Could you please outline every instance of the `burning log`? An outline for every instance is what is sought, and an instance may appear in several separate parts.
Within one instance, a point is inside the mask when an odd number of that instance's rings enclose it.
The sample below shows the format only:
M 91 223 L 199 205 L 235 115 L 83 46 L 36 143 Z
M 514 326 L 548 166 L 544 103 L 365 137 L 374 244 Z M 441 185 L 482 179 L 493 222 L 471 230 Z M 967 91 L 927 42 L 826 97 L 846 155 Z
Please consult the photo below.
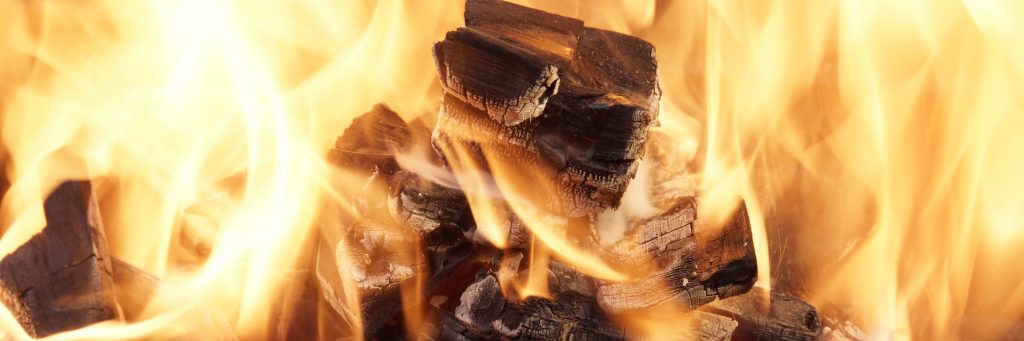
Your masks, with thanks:
M 439 228 L 447 228 L 462 229 L 473 225 L 472 217 L 465 195 L 457 189 L 447 188 L 426 180 L 412 173 L 406 172 L 399 172 L 392 181 L 393 183 L 390 195 L 391 200 L 389 207 L 393 216 L 405 226 L 422 233 L 427 233 Z
M 441 80 L 446 92 L 453 95 L 483 111 L 494 120 L 505 125 L 513 125 L 542 114 L 549 98 L 558 91 L 559 84 L 558 69 L 558 61 L 482 33 L 471 28 L 462 28 L 448 33 L 445 40 L 436 44 L 434 48 L 434 54 Z M 500 78 L 503 82 L 494 82 Z
M 467 288 L 460 300 L 460 304 L 455 313 L 456 318 L 474 334 L 479 337 L 499 337 L 532 340 L 573 339 L 624 339 L 624 334 L 610 322 L 590 300 L 583 296 L 571 293 L 560 295 L 553 301 L 534 297 L 528 298 L 523 302 L 508 302 L 502 293 L 496 278 L 488 275 Z
M 625 340 L 631 335 L 629 330 L 615 324 L 597 306 L 593 299 L 576 291 L 562 291 L 553 299 L 530 297 L 522 301 L 509 301 L 502 293 L 495 275 L 486 275 L 465 290 L 453 318 L 442 314 L 438 331 L 443 338 L 452 337 L 456 339 L 486 339 L 503 338 L 521 340 Z M 695 323 L 680 323 L 679 328 L 693 340 L 728 340 L 737 322 L 725 317 L 695 311 L 687 315 L 693 318 Z
M 471 0 L 466 3 L 465 21 L 467 27 L 449 33 L 445 40 L 435 45 L 434 55 L 444 91 L 482 112 L 490 119 L 504 126 L 514 126 L 542 114 L 550 98 L 559 91 L 561 74 L 567 68 L 584 26 L 580 21 L 501 1 L 485 0 Z
M 554 60 L 551 65 L 561 65 L 557 76 L 566 80 L 550 96 L 541 114 L 532 116 L 519 116 L 511 122 L 456 90 L 446 87 L 441 112 L 435 132 L 435 145 L 465 144 L 503 163 L 546 167 L 562 195 L 559 209 L 574 218 L 617 206 L 626 186 L 636 172 L 636 162 L 643 154 L 649 126 L 655 123 L 660 92 L 653 46 L 637 38 L 612 32 L 583 27 L 580 22 L 500 1 L 480 0 L 467 3 L 466 21 L 469 28 L 452 32 L 457 38 L 460 32 L 469 30 L 497 41 L 518 46 Z M 495 87 L 517 92 L 519 87 L 491 74 L 480 87 L 486 91 Z M 439 74 L 444 84 L 452 77 L 450 70 L 440 61 L 448 58 L 443 49 L 435 49 L 435 58 L 439 60 Z M 479 57 L 460 59 L 464 63 L 477 63 L 476 67 L 505 72 L 501 67 L 479 61 Z M 450 43 L 451 35 L 438 46 Z M 506 58 L 513 58 L 516 54 L 508 52 Z M 471 90 L 472 84 L 462 84 Z
M 358 117 L 337 141 L 336 146 L 329 154 L 330 161 L 354 174 L 365 176 L 365 188 L 357 193 L 346 192 L 357 205 L 355 213 L 337 209 L 326 209 L 324 220 L 339 223 L 325 226 L 321 231 L 321 240 L 315 263 L 315 273 L 321 292 L 336 313 L 346 320 L 350 334 L 358 324 L 366 335 L 374 335 L 401 310 L 401 286 L 417 276 L 437 279 L 473 252 L 473 246 L 465 241 L 464 230 L 472 227 L 472 218 L 464 195 L 459 191 L 432 183 L 414 174 L 401 170 L 395 156 L 408 151 L 416 143 L 413 139 L 429 135 L 418 132 L 387 107 L 379 104 L 370 112 Z M 359 313 L 355 314 L 347 305 L 352 297 L 357 297 L 360 305 Z M 352 285 L 347 287 L 344 278 L 352 278 Z
M 336 141 L 335 146 L 328 154 L 328 160 L 341 167 L 352 170 L 361 170 L 369 172 L 376 169 L 383 173 L 390 174 L 400 170 L 394 158 L 395 155 L 405 151 L 410 147 L 413 133 L 403 119 L 388 107 L 379 104 L 370 111 L 354 119 L 352 123 Z
M 91 186 L 88 182 L 66 182 L 57 187 L 45 200 L 44 207 L 47 225 L 43 230 L 0 262 L 0 299 L 11 311 L 28 334 L 34 337 L 41 337 L 118 317 L 113 287 L 113 274 L 97 206 L 93 198 Z
M 716 301 L 701 308 L 706 311 L 735 319 L 740 323 L 735 333 L 738 338 L 755 340 L 819 340 L 822 335 L 822 323 L 815 308 L 809 304 L 795 297 L 776 291 L 769 291 L 762 288 L 755 288 L 745 294 Z
M 597 298 L 604 310 L 614 313 L 648 309 L 664 303 L 680 303 L 685 307 L 693 309 L 719 298 L 723 298 L 740 294 L 750 289 L 755 281 L 757 272 L 747 213 L 742 207 L 722 229 L 702 225 L 696 219 L 696 201 L 682 201 L 680 206 L 664 215 L 652 218 L 636 226 L 630 235 L 612 247 L 607 257 L 627 265 L 646 275 L 630 281 L 618 283 L 612 282 L 602 282 L 597 291 Z

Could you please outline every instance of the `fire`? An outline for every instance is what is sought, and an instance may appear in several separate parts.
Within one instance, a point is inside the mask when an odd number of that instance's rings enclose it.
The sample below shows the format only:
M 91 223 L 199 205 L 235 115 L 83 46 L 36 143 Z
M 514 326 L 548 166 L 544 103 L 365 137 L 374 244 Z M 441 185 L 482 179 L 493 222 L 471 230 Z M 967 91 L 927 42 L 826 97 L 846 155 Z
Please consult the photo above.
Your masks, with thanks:
M 798 289 L 820 307 L 838 307 L 873 337 L 926 339 L 999 336 L 1024 315 L 1024 287 L 1015 252 L 1024 245 L 1024 159 L 1018 155 L 1024 121 L 1024 46 L 1024 30 L 1014 16 L 1024 12 L 1022 3 L 1006 0 L 752 2 L 748 1 L 513 1 L 586 21 L 588 25 L 636 35 L 656 45 L 663 91 L 659 130 L 674 138 L 677 152 L 703 169 L 698 178 L 711 219 L 722 219 L 744 199 L 751 217 L 761 284 Z M 266 322 L 286 280 L 281 273 L 301 259 L 327 205 L 354 212 L 350 189 L 361 180 L 327 165 L 323 153 L 354 116 L 383 101 L 408 118 L 437 113 L 440 97 L 429 46 L 462 22 L 462 1 L 313 1 L 295 2 L 94 0 L 0 3 L 0 142 L 0 157 L 11 185 L 0 206 L 0 254 L 11 252 L 45 226 L 41 203 L 47 192 L 66 179 L 94 179 L 112 254 L 161 278 L 161 288 L 139 321 L 106 322 L 53 337 L 72 340 L 180 336 L 197 323 L 246 340 L 268 337 Z M 533 199 L 510 186 L 530 181 L 509 165 L 496 169 L 493 180 L 474 175 L 475 164 L 462 164 L 453 175 L 421 165 L 422 172 L 466 188 L 482 234 L 499 247 L 508 242 L 492 227 L 506 213 L 487 200 L 492 180 L 504 193 L 523 194 L 506 206 L 537 233 L 530 263 L 537 266 L 517 288 L 523 296 L 547 294 L 541 273 L 550 258 L 568 261 L 590 276 L 623 280 L 624 272 L 566 241 L 565 231 L 528 205 Z M 653 335 L 671 335 L 654 317 L 630 317 Z M 15 338 L 28 338 L 9 314 L 0 317 L 1 330 Z M 628 197 L 622 206 L 644 211 L 643 194 Z M 421 312 L 406 311 L 407 323 L 419 323 Z M 358 314 L 358 296 L 342 302 Z M 415 300 L 417 290 L 403 288 L 405 296 Z

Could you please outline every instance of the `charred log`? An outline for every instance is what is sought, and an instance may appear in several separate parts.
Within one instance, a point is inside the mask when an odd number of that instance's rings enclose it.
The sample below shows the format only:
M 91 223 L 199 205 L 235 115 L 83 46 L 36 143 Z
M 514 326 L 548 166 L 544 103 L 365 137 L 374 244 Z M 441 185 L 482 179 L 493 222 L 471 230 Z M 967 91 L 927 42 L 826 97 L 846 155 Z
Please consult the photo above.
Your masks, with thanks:
M 47 226 L 23 245 L 0 261 L 0 298 L 30 336 L 40 337 L 118 317 L 113 287 L 113 274 L 97 206 L 93 198 L 91 186 L 88 182 L 65 182 L 49 194 L 44 203 Z
M 506 300 L 500 289 L 496 277 L 488 275 L 467 288 L 460 300 L 460 304 L 455 313 L 456 318 L 476 337 L 493 338 L 508 338 L 524 340 L 563 340 L 576 339 L 599 340 L 624 340 L 624 334 L 609 321 L 590 299 L 577 294 L 567 293 L 559 296 L 554 301 L 533 297 L 529 298 L 522 302 L 511 302 Z
M 127 321 L 135 321 L 139 319 L 155 293 L 159 284 L 159 279 L 145 271 L 121 260 L 116 258 L 112 258 L 113 277 L 116 290 L 117 303 L 121 308 Z
M 657 217 L 640 226 L 632 236 L 641 242 L 634 248 L 619 246 L 612 249 L 620 251 L 617 259 L 623 259 L 632 255 L 639 260 L 649 262 L 647 266 L 636 265 L 638 269 L 651 271 L 648 275 L 624 282 L 604 282 L 597 289 L 597 298 L 602 308 L 611 313 L 650 309 L 662 304 L 677 304 L 684 308 L 693 309 L 719 298 L 724 298 L 740 294 L 750 289 L 756 279 L 756 263 L 745 209 L 741 208 L 724 228 L 709 227 L 693 221 L 681 226 L 692 213 L 692 208 L 684 208 L 670 218 Z M 692 231 L 692 235 L 687 236 L 687 231 Z
M 560 84 L 558 60 L 548 56 L 496 38 L 471 28 L 461 28 L 448 33 L 445 40 L 436 44 L 434 48 L 434 56 L 442 84 L 446 92 L 484 112 L 492 119 L 505 125 L 514 125 L 541 114 L 551 96 L 557 92 Z
M 822 324 L 816 309 L 809 304 L 795 297 L 779 292 L 766 290 L 762 288 L 755 288 L 747 293 L 713 302 L 702 308 L 706 311 L 736 319 L 740 323 L 734 337 L 744 340 L 820 340 L 822 333 Z
M 335 146 L 328 154 L 328 160 L 337 165 L 348 169 L 368 171 L 379 169 L 382 173 L 390 174 L 399 170 L 397 163 L 394 159 L 394 155 L 407 151 L 411 144 L 412 132 L 404 120 L 388 107 L 382 104 L 378 104 L 370 111 L 356 118 L 336 141 Z

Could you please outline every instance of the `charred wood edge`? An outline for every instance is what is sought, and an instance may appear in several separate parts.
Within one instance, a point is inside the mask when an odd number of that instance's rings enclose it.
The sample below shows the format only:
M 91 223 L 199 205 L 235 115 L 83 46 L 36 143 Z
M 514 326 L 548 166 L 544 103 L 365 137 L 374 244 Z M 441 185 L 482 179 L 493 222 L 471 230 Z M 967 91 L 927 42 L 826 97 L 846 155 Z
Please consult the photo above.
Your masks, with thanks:
M 822 326 L 821 340 L 832 341 L 860 341 L 868 339 L 868 335 L 853 322 L 845 311 L 838 307 L 826 305 L 818 310 Z M 990 339 L 997 335 L 1001 336 L 1003 340 L 1014 340 L 1024 338 L 1024 325 L 1006 324 L 1013 321 L 994 321 L 988 318 L 982 319 L 972 319 L 965 317 L 963 324 L 964 328 L 961 333 L 961 337 L 973 339 Z M 993 335 L 992 330 L 999 330 L 998 334 Z M 979 335 L 978 331 L 985 331 Z
M 523 301 L 510 301 L 502 293 L 494 274 L 484 276 L 466 289 L 454 314 L 442 311 L 434 311 L 438 316 L 433 332 L 441 339 L 477 340 L 503 338 L 522 340 L 624 340 L 633 335 L 627 326 L 623 327 L 612 322 L 597 306 L 592 297 L 573 291 L 563 291 L 552 300 L 536 297 L 530 297 Z M 678 328 L 693 339 L 702 340 L 727 340 L 736 326 L 736 322 L 729 318 L 697 311 L 687 313 L 694 321 L 680 321 Z
M 575 142 L 570 141 L 568 130 L 561 132 L 542 132 L 553 128 L 534 128 L 541 124 L 550 126 L 574 124 L 570 122 L 557 122 L 553 119 L 541 118 L 507 129 L 497 127 L 476 110 L 452 96 L 444 95 L 442 102 L 442 108 L 433 138 L 433 143 L 440 151 L 450 151 L 454 146 L 466 149 L 477 163 L 493 167 L 529 168 L 519 172 L 525 174 L 544 174 L 538 178 L 551 179 L 561 194 L 553 198 L 548 194 L 534 201 L 549 204 L 547 208 L 571 217 L 583 216 L 617 206 L 626 186 L 635 174 L 638 164 L 635 160 L 604 160 L 592 157 L 595 153 L 590 146 L 573 147 Z M 639 124 L 624 134 L 641 144 L 646 140 L 647 125 Z M 632 149 L 642 153 L 643 147 L 630 147 L 626 146 L 605 146 L 609 148 L 621 150 Z M 607 129 L 599 124 L 592 127 L 596 131 L 622 131 L 618 129 Z M 598 134 L 581 140 L 609 139 Z M 627 125 L 633 127 L 631 120 Z
M 433 52 L 441 83 L 445 91 L 483 111 L 494 120 L 505 125 L 513 125 L 541 115 L 550 97 L 558 92 L 560 81 L 558 74 L 560 61 L 493 37 L 471 28 L 461 28 L 448 33 L 445 40 L 435 44 Z
M 641 247 L 657 246 L 657 250 L 676 250 L 677 254 L 659 255 L 652 259 L 664 270 L 654 271 L 650 275 L 626 282 L 603 282 L 598 285 L 597 298 L 602 308 L 610 313 L 620 313 L 650 309 L 666 303 L 680 303 L 691 310 L 719 298 L 723 298 L 740 294 L 750 289 L 755 282 L 757 271 L 745 209 L 741 208 L 727 226 L 718 231 L 701 226 L 701 222 L 691 222 L 691 226 L 696 225 L 691 236 L 674 232 L 654 232 L 653 236 L 667 236 L 676 240 L 658 240 L 655 244 L 641 243 Z M 685 228 L 680 230 L 676 224 L 685 224 L 685 219 L 669 219 L 667 224 L 641 224 L 641 229 L 651 229 L 657 231 L 673 228 L 677 231 L 686 232 Z M 643 259 L 643 253 L 656 250 L 630 250 L 636 252 L 638 258 Z M 648 235 L 646 231 L 639 235 Z
M 328 161 L 338 166 L 353 169 L 368 171 L 377 166 L 383 173 L 390 174 L 396 172 L 399 168 L 394 158 L 396 154 L 408 151 L 413 143 L 414 133 L 399 115 L 383 104 L 377 104 L 368 112 L 354 119 L 341 136 L 337 138 L 334 148 L 328 152 Z
M 615 32 L 587 27 L 581 34 L 578 48 L 574 56 L 566 85 L 566 89 L 595 89 L 602 93 L 609 93 L 628 98 L 631 102 L 636 103 L 650 114 L 652 119 L 657 117 L 661 91 L 658 78 L 658 66 L 653 45 L 637 37 Z
M 111 265 L 97 205 L 93 198 L 90 182 L 64 182 L 48 195 L 44 203 L 47 226 L 23 245 L 0 261 L 0 299 L 10 310 L 28 334 L 34 337 L 41 337 L 86 326 L 101 321 L 117 318 L 117 309 L 114 295 Z
M 763 288 L 756 287 L 746 293 L 741 295 L 718 300 L 700 308 L 708 312 L 736 319 L 739 323 L 735 336 L 743 339 L 760 340 L 819 340 L 822 335 L 822 322 L 815 308 L 809 304 L 797 298 L 781 292 L 767 290 Z

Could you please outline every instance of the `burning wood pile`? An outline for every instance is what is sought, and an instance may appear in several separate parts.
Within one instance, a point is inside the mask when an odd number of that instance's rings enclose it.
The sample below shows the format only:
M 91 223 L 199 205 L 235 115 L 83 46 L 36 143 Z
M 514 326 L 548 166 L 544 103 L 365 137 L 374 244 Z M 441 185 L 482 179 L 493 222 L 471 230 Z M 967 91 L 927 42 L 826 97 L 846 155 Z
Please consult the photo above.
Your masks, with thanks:
M 432 50 L 444 95 L 433 129 L 426 118 L 407 122 L 383 104 L 352 121 L 327 157 L 345 179 L 358 179 L 359 188 L 336 188 L 350 207 L 324 207 L 320 235 L 306 260 L 307 272 L 300 272 L 274 323 L 283 338 L 356 337 L 387 339 L 411 335 L 436 339 L 620 339 L 653 336 L 641 325 L 631 324 L 629 316 L 667 316 L 675 334 L 703 340 L 746 339 L 811 340 L 821 338 L 823 327 L 814 307 L 786 294 L 753 287 L 758 273 L 748 216 L 742 205 L 726 220 L 705 219 L 699 191 L 666 137 L 648 129 L 658 123 L 660 92 L 654 46 L 639 38 L 585 26 L 584 22 L 500 1 L 471 0 L 466 4 L 465 26 L 452 31 Z M 0 262 L 0 298 L 30 335 L 40 337 L 110 319 L 133 319 L 159 284 L 158 279 L 109 256 L 89 183 L 75 182 L 61 185 L 45 200 L 47 228 Z M 620 236 L 602 237 L 605 217 L 617 215 L 629 190 L 642 194 L 654 213 L 627 215 L 615 224 L 626 227 Z M 223 332 L 215 321 L 195 334 L 207 337 Z M 647 171 L 645 181 L 634 181 L 641 166 Z
M 616 322 L 631 314 L 657 314 L 667 308 L 687 312 L 675 325 L 680 334 L 696 339 L 816 339 L 821 337 L 821 324 L 815 308 L 789 295 L 753 287 L 757 271 L 747 214 L 743 206 L 722 223 L 701 220 L 700 197 L 681 160 L 673 154 L 666 137 L 648 131 L 657 121 L 660 92 L 654 46 L 633 36 L 587 27 L 580 21 L 500 1 L 468 1 L 464 27 L 450 32 L 433 50 L 443 90 L 442 106 L 432 131 L 423 118 L 408 123 L 383 104 L 360 117 L 339 137 L 329 159 L 348 175 L 362 178 L 363 187 L 340 189 L 358 209 L 353 211 L 330 210 L 325 219 L 356 228 L 324 230 L 315 264 L 321 292 L 333 306 L 348 331 L 361 330 L 367 337 L 404 334 L 391 327 L 410 325 L 408 310 L 423 310 L 423 334 L 439 339 L 622 339 L 645 334 L 641 327 Z M 658 213 L 628 220 L 622 237 L 608 242 L 599 237 L 601 215 L 614 214 L 629 186 L 640 186 Z M 600 273 L 594 266 L 556 256 L 577 252 L 616 269 L 616 274 Z M 631 183 L 642 161 L 650 172 L 649 181 Z M 356 289 L 360 310 L 356 315 L 345 304 Z M 420 302 L 403 300 L 413 287 Z M 552 246 L 551 236 L 566 243 Z

